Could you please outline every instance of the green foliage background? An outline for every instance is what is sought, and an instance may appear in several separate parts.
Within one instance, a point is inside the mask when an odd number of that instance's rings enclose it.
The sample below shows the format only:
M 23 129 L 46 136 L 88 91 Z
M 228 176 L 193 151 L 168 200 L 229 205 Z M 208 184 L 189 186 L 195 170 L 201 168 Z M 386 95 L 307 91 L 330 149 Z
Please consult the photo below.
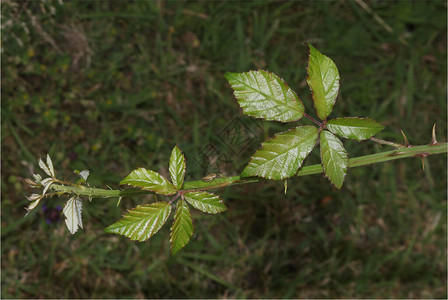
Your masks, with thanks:
M 36 171 L 37 157 L 51 153 L 58 177 L 74 179 L 73 169 L 91 171 L 90 184 L 99 187 L 114 186 L 138 166 L 167 174 L 170 151 L 176 143 L 187 157 L 187 180 L 199 179 L 204 175 L 191 158 L 209 143 L 216 143 L 216 134 L 241 113 L 223 74 L 227 71 L 236 72 L 265 69 L 280 75 L 298 94 L 310 114 L 315 115 L 306 81 L 307 48 L 304 42 L 309 42 L 335 62 L 341 75 L 341 90 L 332 115 L 370 117 L 387 126 L 377 137 L 401 142 L 401 128 L 413 144 L 428 144 L 433 123 L 437 123 L 438 138 L 443 141 L 446 137 L 447 1 L 412 2 L 408 1 L 387 2 L 367 1 L 367 6 L 393 29 L 392 33 L 355 1 L 286 2 L 282 1 L 226 2 L 141 1 L 133 2 L 80 1 L 76 2 L 24 2 L 2 1 L 2 128 L 1 220 L 2 236 L 2 298 L 230 298 L 371 297 L 446 298 L 446 228 L 446 156 L 430 157 L 423 173 L 419 159 L 405 160 L 349 170 L 342 191 L 337 191 L 321 176 L 310 176 L 288 180 L 288 194 L 283 195 L 283 184 L 277 182 L 240 186 L 221 191 L 229 210 L 215 217 L 194 212 L 195 232 L 189 244 L 173 258 L 169 256 L 169 227 L 164 228 L 148 242 L 140 243 L 104 232 L 104 228 L 119 219 L 125 209 L 155 200 L 150 197 L 124 199 L 118 209 L 114 200 L 97 199 L 84 205 L 84 229 L 72 236 L 61 221 L 47 224 L 41 208 L 24 219 L 25 194 L 29 193 L 22 180 Z M 381 151 L 378 145 L 348 141 L 345 146 L 352 157 Z M 239 155 L 233 167 L 221 171 L 227 175 L 236 175 L 258 146 L 256 142 Z M 292 126 L 261 122 L 263 138 Z M 63 199 L 49 199 L 45 204 L 51 208 L 63 204 Z M 308 163 L 317 162 L 319 153 L 315 149 Z

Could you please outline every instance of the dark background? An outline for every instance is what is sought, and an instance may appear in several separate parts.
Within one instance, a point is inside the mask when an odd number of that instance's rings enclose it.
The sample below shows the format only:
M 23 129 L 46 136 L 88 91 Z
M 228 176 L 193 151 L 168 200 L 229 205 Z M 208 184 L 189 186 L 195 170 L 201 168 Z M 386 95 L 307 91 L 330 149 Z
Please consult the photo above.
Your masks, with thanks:
M 223 75 L 226 71 L 239 72 L 263 68 L 279 75 L 298 93 L 310 115 L 315 116 L 306 79 L 307 41 L 335 61 L 341 76 L 341 90 L 332 116 L 356 116 L 373 118 L 387 127 L 377 137 L 401 143 L 403 129 L 411 144 L 428 144 L 433 123 L 437 124 L 438 139 L 446 140 L 447 1 L 366 1 L 334 1 L 295 2 L 275 1 L 233 2 L 136 1 L 132 2 L 83 1 L 2 1 L 2 136 L 2 223 L 2 298 L 235 298 L 367 297 L 446 298 L 446 183 L 446 154 L 428 158 L 424 172 L 419 159 L 408 159 L 349 170 L 344 187 L 338 192 L 320 174 L 288 180 L 288 193 L 284 196 L 282 181 L 247 185 L 219 191 L 229 209 L 217 217 L 194 212 L 195 232 L 188 246 L 173 258 L 169 254 L 169 225 L 165 227 L 148 242 L 139 243 L 102 231 L 136 204 L 154 201 L 150 196 L 124 199 L 118 208 L 115 199 L 94 199 L 92 203 L 84 202 L 84 229 L 71 236 L 57 209 L 66 199 L 49 198 L 25 218 L 26 195 L 31 192 L 22 181 L 37 172 L 37 158 L 51 154 L 58 177 L 74 181 L 73 170 L 89 169 L 91 186 L 117 188 L 120 180 L 138 166 L 166 173 L 171 149 L 177 144 L 187 156 L 187 178 L 194 181 L 213 171 L 236 176 L 263 139 L 291 126 L 252 120 L 243 116 Z M 391 149 L 371 142 L 345 142 L 350 158 Z M 319 153 L 315 150 L 307 163 L 316 163 Z

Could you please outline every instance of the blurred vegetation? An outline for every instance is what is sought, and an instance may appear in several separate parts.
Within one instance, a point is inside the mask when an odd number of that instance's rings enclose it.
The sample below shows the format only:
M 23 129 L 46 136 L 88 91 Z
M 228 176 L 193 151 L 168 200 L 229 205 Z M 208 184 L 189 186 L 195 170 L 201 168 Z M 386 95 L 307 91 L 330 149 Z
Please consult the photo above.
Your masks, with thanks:
M 2 298 L 289 298 L 316 297 L 447 298 L 446 155 L 428 158 L 424 172 L 419 159 L 403 160 L 350 170 L 342 191 L 335 191 L 324 177 L 318 175 L 288 180 L 288 194 L 283 195 L 283 184 L 278 182 L 240 186 L 221 191 L 230 210 L 218 217 L 194 213 L 195 233 L 189 245 L 176 256 L 169 257 L 168 225 L 149 242 L 139 243 L 102 231 L 128 209 L 151 198 L 124 199 L 118 208 L 115 200 L 94 199 L 92 203 L 85 203 L 83 217 L 85 229 L 71 236 L 65 227 L 59 212 L 64 199 L 52 199 L 25 218 L 26 195 L 30 192 L 22 182 L 36 170 L 37 157 L 50 153 L 59 177 L 74 179 L 73 169 L 90 169 L 90 184 L 99 187 L 114 186 L 134 168 L 143 167 L 165 172 L 171 150 L 176 143 L 186 155 L 190 181 L 214 169 L 216 164 L 203 167 L 196 158 L 204 153 L 213 162 L 219 161 L 222 139 L 216 138 L 233 122 L 244 124 L 235 129 L 240 151 L 231 152 L 218 171 L 228 175 L 236 175 L 260 142 L 251 133 L 261 134 L 260 139 L 289 126 L 255 121 L 243 117 L 223 76 L 225 71 L 235 72 L 264 69 L 277 73 L 296 91 L 311 115 L 315 115 L 306 83 L 307 41 L 334 60 L 341 74 L 341 91 L 332 116 L 368 116 L 387 126 L 378 137 L 401 143 L 401 128 L 413 144 L 428 144 L 433 123 L 437 123 L 438 138 L 443 141 L 447 134 L 446 103 L 447 83 L 447 1 L 397 1 L 393 2 L 367 1 L 365 10 L 359 1 L 318 1 L 314 2 L 256 1 L 252 2 L 162 1 L 109 2 L 105 1 L 2 1 L 2 47 L 1 158 Z M 351 157 L 382 151 L 375 143 L 348 142 L 346 147 Z

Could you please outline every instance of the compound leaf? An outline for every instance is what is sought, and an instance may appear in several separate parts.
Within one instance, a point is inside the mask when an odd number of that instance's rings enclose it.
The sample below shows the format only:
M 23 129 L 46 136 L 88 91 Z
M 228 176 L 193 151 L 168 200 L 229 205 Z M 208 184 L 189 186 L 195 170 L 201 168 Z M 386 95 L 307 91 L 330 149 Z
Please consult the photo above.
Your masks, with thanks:
M 343 145 L 341 141 L 334 135 L 330 131 L 323 130 L 320 134 L 320 142 L 321 158 L 324 171 L 325 175 L 336 188 L 341 189 L 344 179 L 346 175 L 349 162 L 347 154 Z
M 353 139 L 359 141 L 365 140 L 370 138 L 380 131 L 384 129 L 383 125 L 371 119 L 367 118 L 362 118 L 349 117 L 345 118 L 338 118 L 330 120 L 327 122 L 326 126 L 328 130 L 335 134 L 348 139 Z
M 225 76 L 234 91 L 235 96 L 244 113 L 247 115 L 267 120 L 271 120 L 283 122 L 289 122 L 298 120 L 303 117 L 305 109 L 303 104 L 294 91 L 278 76 L 269 72 L 260 70 L 241 73 L 226 73 Z
M 79 227 L 83 229 L 82 218 L 82 202 L 79 197 L 75 196 L 72 196 L 66 203 L 63 209 L 63 213 L 66 217 L 65 222 L 67 227 L 71 234 L 73 234 L 77 231 Z
M 124 215 L 122 219 L 104 229 L 106 232 L 119 234 L 130 238 L 131 240 L 144 241 L 148 239 L 156 233 L 165 223 L 171 212 L 171 205 L 167 202 L 156 202 L 146 205 L 139 205 Z
M 277 134 L 271 139 L 263 143 L 261 148 L 252 156 L 250 161 L 241 174 L 242 177 L 257 176 L 269 179 L 280 180 L 291 177 L 296 174 L 299 168 L 301 167 L 304 160 L 314 147 L 318 136 L 318 131 L 316 127 L 312 126 L 299 126 L 288 131 Z
M 194 228 L 193 223 L 188 205 L 185 200 L 181 199 L 177 202 L 176 214 L 175 212 L 174 222 L 171 228 L 170 242 L 171 244 L 171 254 L 174 255 L 186 245 L 187 245 L 193 233 Z
M 308 73 L 307 82 L 312 92 L 312 96 L 317 114 L 321 120 L 325 120 L 332 111 L 338 94 L 339 86 L 339 72 L 334 62 L 328 57 L 322 54 L 310 44 L 308 44 L 310 50 L 308 66 Z
M 226 210 L 227 208 L 220 197 L 214 194 L 206 192 L 190 192 L 184 194 L 185 200 L 191 205 L 197 209 L 207 213 L 214 214 L 220 213 Z
M 181 189 L 184 179 L 186 168 L 186 164 L 184 156 L 180 150 L 177 146 L 175 146 L 172 151 L 169 163 L 169 167 L 170 177 L 172 182 L 176 188 L 177 189 Z
M 177 191 L 175 186 L 164 177 L 158 173 L 151 170 L 147 170 L 143 168 L 140 168 L 133 171 L 125 178 L 119 184 L 125 184 L 136 187 L 139 187 L 145 190 L 149 190 L 158 193 L 158 194 L 169 195 L 175 194 Z

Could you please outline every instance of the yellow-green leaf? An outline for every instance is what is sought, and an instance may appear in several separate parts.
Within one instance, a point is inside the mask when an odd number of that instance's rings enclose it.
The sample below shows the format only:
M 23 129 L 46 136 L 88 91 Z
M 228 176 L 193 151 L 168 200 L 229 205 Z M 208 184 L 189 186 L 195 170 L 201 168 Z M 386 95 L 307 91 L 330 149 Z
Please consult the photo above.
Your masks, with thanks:
M 130 238 L 131 240 L 144 241 L 148 239 L 156 233 L 165 223 L 171 212 L 171 205 L 167 202 L 157 202 L 146 205 L 139 205 L 131 210 L 118 221 L 105 229 L 106 232 L 119 234 Z
M 174 222 L 171 228 L 170 242 L 171 244 L 171 254 L 174 255 L 186 245 L 189 241 L 193 233 L 194 228 L 193 223 L 188 205 L 185 200 L 181 199 L 177 202 L 176 214 L 175 212 Z
M 186 164 L 184 156 L 180 150 L 177 146 L 175 146 L 172 151 L 169 163 L 169 167 L 170 177 L 172 182 L 177 189 L 181 189 L 184 179 L 186 168 Z
M 145 190 L 149 190 L 158 193 L 158 194 L 169 195 L 175 194 L 177 191 L 176 187 L 164 177 L 158 173 L 151 170 L 147 170 L 143 168 L 140 168 L 133 171 L 125 178 L 119 184 L 125 184 L 136 187 L 139 187 Z
M 312 92 L 312 96 L 316 112 L 320 119 L 325 120 L 332 111 L 339 91 L 339 72 L 334 62 L 328 57 L 321 53 L 310 44 L 308 44 L 310 50 L 308 66 L 308 73 L 307 82 Z
M 346 175 L 349 162 L 347 154 L 343 145 L 341 141 L 329 131 L 323 130 L 320 134 L 320 142 L 321 158 L 324 171 L 325 175 L 336 188 L 341 189 L 344 179 Z

